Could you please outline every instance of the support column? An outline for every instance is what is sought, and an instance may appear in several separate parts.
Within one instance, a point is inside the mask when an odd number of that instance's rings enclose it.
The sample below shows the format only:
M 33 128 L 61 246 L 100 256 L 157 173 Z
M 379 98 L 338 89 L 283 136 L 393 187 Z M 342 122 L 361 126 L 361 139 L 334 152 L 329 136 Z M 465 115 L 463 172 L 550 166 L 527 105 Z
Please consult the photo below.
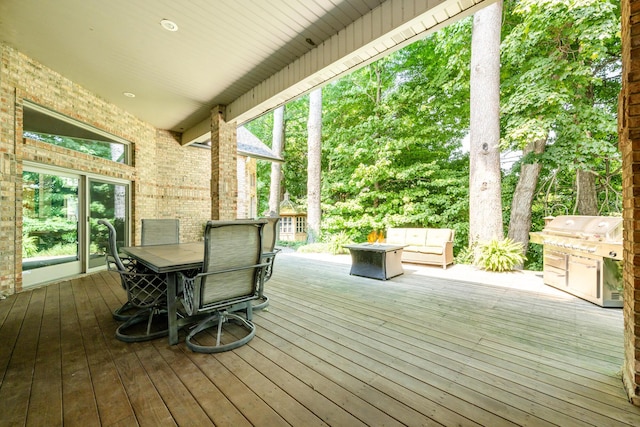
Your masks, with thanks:
M 630 401 L 634 404 L 640 406 L 640 0 L 621 0 L 622 44 L 622 89 L 620 94 L 618 111 L 619 139 L 619 146 L 622 154 L 624 247 L 623 258 L 624 302 L 624 350 L 625 358 L 622 370 L 623 382 Z
M 225 106 L 217 106 L 212 109 L 211 122 L 211 220 L 231 220 L 236 218 L 237 214 L 238 183 L 237 178 L 237 145 L 236 126 L 235 122 L 229 123 L 225 122 Z

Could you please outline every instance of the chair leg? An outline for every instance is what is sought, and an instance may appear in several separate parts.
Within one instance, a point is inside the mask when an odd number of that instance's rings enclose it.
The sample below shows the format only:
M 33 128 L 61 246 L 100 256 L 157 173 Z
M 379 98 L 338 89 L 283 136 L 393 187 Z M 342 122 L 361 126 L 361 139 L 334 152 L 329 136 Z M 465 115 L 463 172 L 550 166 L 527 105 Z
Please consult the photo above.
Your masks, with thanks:
M 262 295 L 262 297 L 254 301 L 256 303 L 254 304 L 253 305 L 253 310 L 261 310 L 266 308 L 269 304 L 269 297 L 265 295 Z
M 128 300 L 127 302 L 123 304 L 120 308 L 116 309 L 112 314 L 112 316 L 115 320 L 120 322 L 129 320 L 133 316 L 140 310 L 131 304 Z
M 157 320 L 160 317 L 166 317 L 166 314 L 157 308 L 152 308 L 150 309 L 143 309 L 131 317 L 116 329 L 116 338 L 121 341 L 126 342 L 137 342 L 146 341 L 167 336 L 168 334 L 168 323 L 167 319 L 163 319 L 161 329 L 156 331 L 152 331 L 154 316 Z M 140 328 L 135 326 L 144 322 L 146 323 L 144 331 L 139 331 Z
M 205 319 L 192 329 L 185 339 L 185 343 L 189 349 L 196 352 L 205 353 L 215 353 L 227 351 L 237 348 L 249 342 L 255 336 L 256 328 L 254 324 L 250 321 L 237 314 L 225 312 L 217 312 L 213 315 Z M 222 344 L 223 324 L 229 321 L 230 319 L 234 320 L 247 330 L 248 334 L 241 338 L 226 344 Z M 214 326 L 217 326 L 216 342 L 215 346 L 200 345 L 193 342 L 192 340 L 194 336 L 203 331 Z
M 222 330 L 222 326 L 224 322 L 227 319 L 224 317 L 218 316 L 218 323 L 216 341 L 216 347 L 220 347 L 221 343 Z

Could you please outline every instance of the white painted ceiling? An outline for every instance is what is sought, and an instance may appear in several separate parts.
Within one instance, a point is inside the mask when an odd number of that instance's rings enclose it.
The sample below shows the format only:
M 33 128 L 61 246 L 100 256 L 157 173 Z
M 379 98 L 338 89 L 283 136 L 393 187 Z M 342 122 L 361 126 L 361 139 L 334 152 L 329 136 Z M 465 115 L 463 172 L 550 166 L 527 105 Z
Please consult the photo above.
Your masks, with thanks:
M 253 116 L 266 111 L 307 90 L 360 65 L 471 12 L 490 0 L 113 0 L 0 0 L 0 42 L 11 46 L 99 96 L 158 128 L 186 132 L 207 121 L 214 105 L 232 105 L 240 99 L 255 98 L 254 89 L 275 78 L 284 81 L 271 86 L 265 99 L 246 102 L 234 110 L 235 116 L 246 120 L 249 116 L 241 116 L 250 109 Z M 166 31 L 159 22 L 164 18 L 174 21 L 179 29 L 175 32 Z M 305 79 L 309 82 L 282 96 L 283 83 L 287 87 Z M 125 92 L 136 94 L 133 98 L 125 96 Z

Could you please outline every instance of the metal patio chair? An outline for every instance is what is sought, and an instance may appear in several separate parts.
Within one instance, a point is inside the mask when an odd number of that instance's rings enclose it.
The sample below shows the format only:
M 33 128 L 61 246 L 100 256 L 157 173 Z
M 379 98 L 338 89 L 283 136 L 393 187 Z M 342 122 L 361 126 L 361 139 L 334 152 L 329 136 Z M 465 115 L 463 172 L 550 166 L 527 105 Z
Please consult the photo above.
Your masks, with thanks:
M 276 216 L 272 217 L 260 218 L 267 221 L 263 229 L 262 246 L 262 262 L 267 264 L 264 280 L 265 284 L 271 277 L 273 272 L 275 257 L 277 253 L 282 250 L 275 248 L 275 247 L 279 222 L 281 218 Z M 264 282 L 263 285 L 259 290 L 259 298 L 253 305 L 253 310 L 258 310 L 266 308 L 269 304 L 269 297 L 264 294 Z
M 125 342 L 137 342 L 150 340 L 168 335 L 167 298 L 167 283 L 166 276 L 155 273 L 118 271 L 126 290 L 129 304 L 139 310 L 116 329 L 116 338 Z
M 141 246 L 152 245 L 176 244 L 180 243 L 179 232 L 179 219 L 142 219 L 141 236 Z
M 116 336 L 119 340 L 127 342 L 144 341 L 168 335 L 168 326 L 166 318 L 166 293 L 167 285 L 166 276 L 148 272 L 144 269 L 138 269 L 136 262 L 129 258 L 123 257 L 118 254 L 116 231 L 112 224 L 105 220 L 99 220 L 98 223 L 107 227 L 109 234 L 109 243 L 106 255 L 107 268 L 112 271 L 117 271 L 121 278 L 122 285 L 127 293 L 127 302 L 113 313 L 114 320 L 125 321 L 116 329 Z M 142 331 L 139 325 L 146 321 L 146 326 Z
M 250 341 L 255 334 L 255 326 L 252 321 L 253 301 L 259 298 L 259 290 L 263 285 L 267 263 L 262 263 L 262 233 L 266 220 L 238 220 L 234 221 L 209 221 L 206 226 L 204 236 L 205 247 L 203 271 L 192 278 L 182 273 L 178 273 L 178 282 L 183 289 L 182 304 L 188 316 L 205 317 L 192 328 L 185 340 L 187 347 L 196 352 L 209 353 L 223 352 L 243 345 Z M 210 328 L 216 328 L 215 339 L 209 337 L 203 332 Z M 233 323 L 239 326 L 232 334 L 226 331 Z M 195 343 L 196 335 L 203 343 Z M 216 343 L 207 344 L 208 340 Z M 240 313 L 244 311 L 244 318 Z
M 136 262 L 131 258 L 120 255 L 117 245 L 117 233 L 114 226 L 109 222 L 101 218 L 97 223 L 106 227 L 108 231 L 108 240 L 107 249 L 105 252 L 106 263 L 108 270 L 118 272 L 122 271 L 127 272 L 134 272 L 138 269 Z M 112 313 L 113 318 L 117 321 L 126 321 L 138 310 L 127 301 L 119 308 Z M 124 283 L 122 283 L 123 289 L 125 289 Z

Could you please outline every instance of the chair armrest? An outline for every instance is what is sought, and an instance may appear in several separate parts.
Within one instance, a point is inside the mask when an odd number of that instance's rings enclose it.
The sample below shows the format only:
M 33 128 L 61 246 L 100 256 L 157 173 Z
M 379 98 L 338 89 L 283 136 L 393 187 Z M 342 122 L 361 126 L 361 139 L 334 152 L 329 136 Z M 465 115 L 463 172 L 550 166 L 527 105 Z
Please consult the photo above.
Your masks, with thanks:
M 182 301 L 184 309 L 191 316 L 195 315 L 201 312 L 208 311 L 216 307 L 230 306 L 239 302 L 252 299 L 257 299 L 260 291 L 263 287 L 265 274 L 270 263 L 264 261 L 263 263 L 209 272 L 202 272 L 192 277 L 187 276 L 182 272 L 178 272 L 177 277 L 178 285 L 183 291 Z M 213 303 L 204 304 L 201 300 L 201 288 L 203 285 L 203 279 L 212 276 L 239 271 L 246 270 L 255 268 L 259 269 L 256 279 L 253 298 L 244 298 L 246 297 L 222 299 Z

